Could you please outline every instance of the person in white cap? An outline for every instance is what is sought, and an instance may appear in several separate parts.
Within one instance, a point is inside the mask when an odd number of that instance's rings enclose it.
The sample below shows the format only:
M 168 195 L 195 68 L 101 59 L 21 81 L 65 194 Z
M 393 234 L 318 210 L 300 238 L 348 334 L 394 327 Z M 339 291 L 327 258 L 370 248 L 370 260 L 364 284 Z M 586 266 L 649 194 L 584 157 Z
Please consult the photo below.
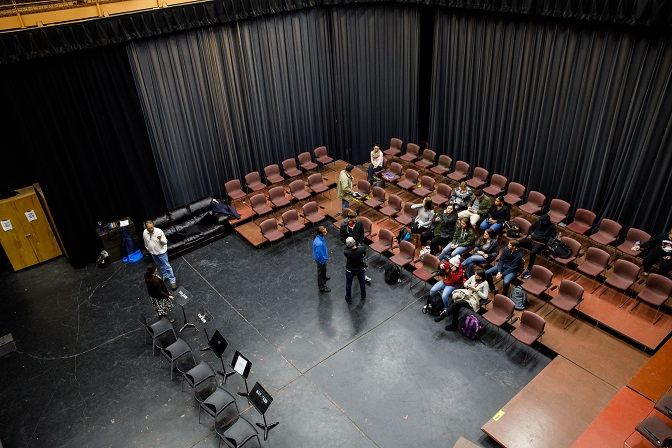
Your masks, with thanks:
M 361 245 L 358 245 L 355 239 L 351 237 L 347 237 L 346 242 L 346 247 L 344 250 L 344 254 L 346 258 L 346 294 L 345 298 L 346 302 L 351 303 L 352 301 L 352 297 L 351 292 L 353 279 L 357 277 L 360 287 L 360 296 L 362 300 L 366 299 L 366 292 L 365 269 L 366 265 L 364 261 L 365 255 L 366 255 L 365 246 Z
M 442 261 L 439 267 L 442 272 L 443 270 L 443 280 L 434 284 L 430 290 L 430 295 L 441 293 L 442 300 L 444 304 L 444 310 L 450 305 L 452 293 L 455 289 L 462 288 L 464 281 L 464 275 L 460 256 L 456 256 L 451 258 L 448 262 Z M 434 320 L 438 322 L 447 315 L 443 312 Z

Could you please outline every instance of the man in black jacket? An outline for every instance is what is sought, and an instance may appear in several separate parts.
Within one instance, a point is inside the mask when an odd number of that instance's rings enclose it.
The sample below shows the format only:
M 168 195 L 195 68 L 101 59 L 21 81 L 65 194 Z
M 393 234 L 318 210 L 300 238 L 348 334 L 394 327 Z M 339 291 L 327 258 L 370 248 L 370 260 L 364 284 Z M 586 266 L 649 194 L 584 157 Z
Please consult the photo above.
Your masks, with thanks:
M 341 224 L 340 231 L 340 235 L 341 241 L 345 244 L 347 238 L 352 237 L 358 245 L 363 243 L 364 239 L 364 230 L 363 225 L 356 212 L 349 208 L 343 211 L 344 218 Z
M 362 300 L 366 299 L 365 264 L 364 259 L 366 254 L 364 245 L 358 245 L 354 238 L 348 237 L 346 240 L 346 247 L 344 251 L 344 254 L 346 258 L 346 302 L 351 303 L 352 301 L 351 291 L 353 279 L 357 277 L 360 287 L 360 296 Z
M 530 254 L 527 267 L 521 276 L 525 279 L 529 278 L 531 274 L 530 271 L 536 259 L 537 254 L 544 250 L 547 246 L 549 240 L 555 237 L 557 232 L 556 226 L 552 223 L 548 214 L 542 214 L 538 221 L 531 225 L 529 232 L 529 236 L 519 241 L 519 247 L 524 248 L 530 251 Z
M 662 233 L 641 244 L 636 244 L 632 249 L 636 251 L 643 250 L 643 261 L 644 275 L 648 275 L 653 265 L 658 262 L 659 264 L 659 274 L 667 276 L 672 267 L 672 229 L 667 233 Z

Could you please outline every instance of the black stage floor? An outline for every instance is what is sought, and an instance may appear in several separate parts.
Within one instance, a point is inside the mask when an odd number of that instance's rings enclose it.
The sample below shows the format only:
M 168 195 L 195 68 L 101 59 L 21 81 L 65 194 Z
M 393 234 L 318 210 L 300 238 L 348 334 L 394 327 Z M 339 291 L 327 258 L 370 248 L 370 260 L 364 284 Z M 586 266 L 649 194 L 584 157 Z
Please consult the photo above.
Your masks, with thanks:
M 196 297 L 186 310 L 193 323 L 201 306 L 210 311 L 230 345 L 225 355 L 229 360 L 236 348 L 253 362 L 250 385 L 258 380 L 275 399 L 267 413 L 269 421 L 280 421 L 264 447 L 451 447 L 460 435 L 490 447 L 479 428 L 550 361 L 535 350 L 525 366 L 521 362 L 523 348 L 516 347 L 506 352 L 443 330 L 444 323 L 437 324 L 421 312 L 420 286 L 411 291 L 409 282 L 393 287 L 383 282 L 382 256 L 371 255 L 369 274 L 374 279 L 365 302 L 360 301 L 358 290 L 350 307 L 344 300 L 344 256 L 334 231 L 329 235 L 331 294 L 318 294 L 311 252 L 311 237 L 306 231 L 269 248 L 254 249 L 234 234 L 171 262 L 181 283 Z M 143 342 L 144 333 L 138 321 L 139 314 L 154 315 L 143 283 L 144 262 L 129 267 L 118 262 L 103 270 L 93 267 L 74 271 L 64 258 L 16 274 L 7 268 L 1 274 L 0 335 L 12 332 L 20 351 L 0 359 L 0 437 L 4 448 L 67 447 L 217 447 L 218 440 L 207 415 L 201 425 L 189 391 L 181 392 L 179 380 L 170 381 L 168 363 Z M 181 333 L 194 349 L 206 344 L 200 327 Z M 242 413 L 253 421 L 262 420 L 243 398 L 237 400 Z M 233 376 L 224 387 L 232 393 L 245 388 L 241 378 Z M 204 351 L 203 358 L 216 367 L 215 355 Z

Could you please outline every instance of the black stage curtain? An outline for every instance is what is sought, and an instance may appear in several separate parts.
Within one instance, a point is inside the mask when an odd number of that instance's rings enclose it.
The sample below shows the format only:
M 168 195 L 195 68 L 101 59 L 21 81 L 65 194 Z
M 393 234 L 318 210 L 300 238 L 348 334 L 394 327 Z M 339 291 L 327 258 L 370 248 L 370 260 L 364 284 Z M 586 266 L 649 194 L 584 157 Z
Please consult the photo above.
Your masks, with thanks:
M 208 26 L 320 6 L 349 5 L 364 3 L 375 4 L 413 4 L 433 6 L 444 6 L 456 10 L 486 11 L 492 13 L 550 17 L 566 20 L 633 26 L 659 31 L 668 31 L 672 26 L 672 2 L 665 0 L 526 0 L 519 1 L 503 0 L 216 0 L 209 2 L 197 3 L 99 19 L 23 30 L 9 33 L 0 33 L 0 64 L 53 55 L 162 35 Z
M 169 206 L 178 206 L 206 194 L 223 197 L 223 182 L 304 152 L 325 144 L 333 156 L 358 161 L 365 161 L 373 141 L 383 142 L 394 134 L 406 139 L 415 137 L 417 100 L 418 13 L 415 9 L 403 7 L 363 7 L 344 9 L 317 8 L 132 43 L 127 49 L 140 96 L 164 193 Z
M 457 15 L 442 10 L 436 17 L 434 52 L 430 141 L 443 152 L 476 166 L 480 166 L 546 194 L 548 198 L 558 197 L 571 203 L 574 208 L 587 208 L 606 218 L 615 219 L 626 228 L 634 226 L 656 234 L 672 225 L 672 209 L 670 200 L 672 163 L 672 47 L 670 39 L 641 34 L 597 30 L 563 24 L 476 15 Z
M 102 248 L 96 234 L 97 220 L 105 222 L 129 216 L 137 222 L 164 212 L 165 206 L 125 48 L 108 47 L 103 49 L 0 68 L 0 94 L 4 110 L 10 112 L 1 123 L 2 135 L 8 138 L 0 170 L 1 188 L 7 191 L 40 181 L 71 263 L 77 268 L 94 261 Z

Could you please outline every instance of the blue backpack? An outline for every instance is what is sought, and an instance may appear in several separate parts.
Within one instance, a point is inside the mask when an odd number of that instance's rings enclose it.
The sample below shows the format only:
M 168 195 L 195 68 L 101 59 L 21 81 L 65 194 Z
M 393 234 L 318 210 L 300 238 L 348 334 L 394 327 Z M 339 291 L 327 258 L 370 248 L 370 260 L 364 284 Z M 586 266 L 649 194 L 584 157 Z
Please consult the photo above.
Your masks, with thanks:
M 463 319 L 463 324 L 460 328 L 460 332 L 466 337 L 473 340 L 477 339 L 481 330 L 484 329 L 479 319 L 475 315 L 470 313 Z

